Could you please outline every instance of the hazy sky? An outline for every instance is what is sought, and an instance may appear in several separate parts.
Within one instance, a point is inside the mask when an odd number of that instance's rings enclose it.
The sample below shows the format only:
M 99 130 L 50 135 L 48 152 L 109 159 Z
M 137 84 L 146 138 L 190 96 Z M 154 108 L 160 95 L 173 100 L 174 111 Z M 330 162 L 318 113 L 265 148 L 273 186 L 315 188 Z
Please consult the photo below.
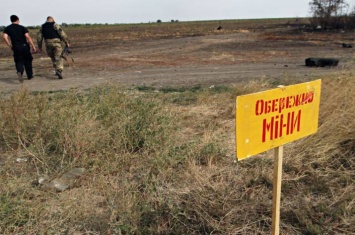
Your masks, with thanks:
M 310 0 L 67 0 L 53 1 L 35 0 L 1 0 L 0 15 L 0 25 L 6 25 L 10 24 L 9 16 L 15 14 L 19 16 L 21 24 L 26 26 L 42 24 L 47 16 L 53 16 L 57 23 L 130 23 L 155 22 L 159 19 L 164 22 L 174 20 L 184 21 L 203 20 L 239 19 L 260 18 L 302 17 L 309 16 L 309 4 Z

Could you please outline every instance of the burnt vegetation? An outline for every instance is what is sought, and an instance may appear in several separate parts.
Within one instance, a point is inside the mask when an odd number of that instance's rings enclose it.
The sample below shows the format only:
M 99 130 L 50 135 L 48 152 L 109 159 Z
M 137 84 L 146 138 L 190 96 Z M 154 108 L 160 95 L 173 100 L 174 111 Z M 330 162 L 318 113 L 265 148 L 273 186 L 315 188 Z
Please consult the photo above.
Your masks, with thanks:
M 310 20 L 311 24 L 314 29 L 328 30 L 335 29 L 355 29 L 355 8 L 350 10 L 350 5 L 346 1 L 342 0 L 313 0 L 309 3 L 313 14 L 313 16 Z

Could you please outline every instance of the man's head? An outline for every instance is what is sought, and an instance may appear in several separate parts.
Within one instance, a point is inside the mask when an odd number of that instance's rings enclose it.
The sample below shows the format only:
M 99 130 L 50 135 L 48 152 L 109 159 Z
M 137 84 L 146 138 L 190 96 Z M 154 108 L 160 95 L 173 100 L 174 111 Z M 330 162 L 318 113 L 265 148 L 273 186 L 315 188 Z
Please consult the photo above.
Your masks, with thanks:
M 11 22 L 14 23 L 18 21 L 19 21 L 19 20 L 18 16 L 14 15 L 11 15 L 10 18 Z
M 47 17 L 47 22 L 54 22 L 54 18 L 50 16 Z

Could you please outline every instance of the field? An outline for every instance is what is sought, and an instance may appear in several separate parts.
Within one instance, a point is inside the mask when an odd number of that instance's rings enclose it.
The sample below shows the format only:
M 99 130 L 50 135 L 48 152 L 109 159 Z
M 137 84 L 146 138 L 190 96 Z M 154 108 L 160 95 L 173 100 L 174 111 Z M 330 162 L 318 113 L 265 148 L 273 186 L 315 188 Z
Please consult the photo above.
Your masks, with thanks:
M 289 19 L 283 20 L 256 20 L 168 23 L 154 24 L 85 26 L 70 27 L 65 29 L 72 42 L 73 58 L 75 63 L 68 59 L 70 67 L 66 68 L 64 74 L 65 80 L 59 82 L 55 75 L 49 59 L 45 54 L 35 54 L 34 66 L 36 79 L 24 85 L 28 90 L 54 90 L 75 88 L 84 89 L 98 84 L 117 83 L 127 86 L 179 87 L 194 86 L 207 86 L 224 84 L 247 83 L 252 80 L 259 79 L 274 80 L 276 84 L 281 77 L 291 77 L 300 81 L 307 81 L 320 75 L 335 71 L 339 71 L 352 65 L 353 51 L 342 48 L 341 43 L 352 43 L 354 39 L 354 32 L 331 32 L 315 33 L 304 28 L 305 22 Z M 1 46 L 0 77 L 1 91 L 15 90 L 20 88 L 17 82 L 10 51 L 3 42 Z M 341 60 L 340 66 L 335 69 L 310 69 L 304 66 L 304 60 L 309 57 L 334 57 Z M 34 39 L 38 30 L 33 28 L 31 32 Z M 216 30 L 219 26 L 223 26 L 223 30 Z
M 271 226 L 273 163 L 272 150 L 238 163 L 235 154 L 235 100 L 236 96 L 322 78 L 322 95 L 318 133 L 286 145 L 285 149 L 281 209 L 281 234 L 355 234 L 355 123 L 354 118 L 355 63 L 354 48 L 342 48 L 342 43 L 355 43 L 355 33 L 346 31 L 318 32 L 309 28 L 307 19 L 265 19 L 257 20 L 158 23 L 127 25 L 88 25 L 63 27 L 70 38 L 73 52 L 66 64 L 63 81 L 56 78 L 49 59 L 43 54 L 34 54 L 34 79 L 20 84 L 16 79 L 11 53 L 3 42 L 0 46 L 0 234 L 270 234 Z M 84 168 L 85 172 L 61 192 L 52 189 L 49 183 L 74 168 Z M 340 59 L 338 67 L 310 68 L 305 66 L 304 60 L 309 57 L 329 57 Z M 29 31 L 35 39 L 36 28 Z

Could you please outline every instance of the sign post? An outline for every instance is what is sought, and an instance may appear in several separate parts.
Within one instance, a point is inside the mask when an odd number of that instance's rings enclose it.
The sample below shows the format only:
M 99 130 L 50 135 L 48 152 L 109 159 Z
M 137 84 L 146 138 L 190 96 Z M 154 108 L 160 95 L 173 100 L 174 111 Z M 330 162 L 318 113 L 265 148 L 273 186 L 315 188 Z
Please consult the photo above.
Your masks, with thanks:
M 272 234 L 279 234 L 280 211 L 281 195 L 281 191 L 282 171 L 283 149 L 283 146 L 280 146 L 274 149 L 274 170 L 273 191 L 273 201 L 272 222 Z
M 314 81 L 288 86 L 284 86 L 274 89 L 262 92 L 237 97 L 236 106 L 236 147 L 238 160 L 242 160 L 270 149 L 274 149 L 274 167 L 273 198 L 272 235 L 279 235 L 280 208 L 282 173 L 283 145 L 314 133 L 318 130 L 318 121 L 321 87 L 321 80 Z

